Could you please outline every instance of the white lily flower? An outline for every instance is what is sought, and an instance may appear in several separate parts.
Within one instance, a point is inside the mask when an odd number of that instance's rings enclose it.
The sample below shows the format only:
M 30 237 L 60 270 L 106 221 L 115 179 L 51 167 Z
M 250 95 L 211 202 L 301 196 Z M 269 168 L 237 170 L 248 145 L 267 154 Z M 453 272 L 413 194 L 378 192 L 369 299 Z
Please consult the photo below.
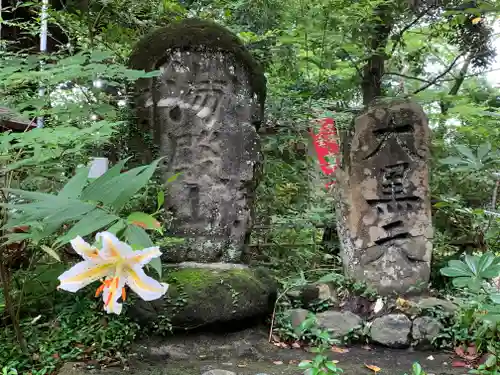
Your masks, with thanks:
M 102 285 L 96 290 L 96 297 L 102 293 L 106 312 L 120 314 L 122 309 L 122 304 L 117 301 L 122 296 L 122 303 L 126 299 L 125 285 L 127 285 L 145 301 L 155 300 L 163 296 L 168 291 L 168 284 L 158 282 L 144 273 L 143 267 L 153 259 L 162 255 L 158 247 L 152 247 L 141 250 L 135 251 L 127 244 L 121 241 L 113 234 L 109 232 L 101 232 L 96 235 L 96 241 L 102 240 L 102 250 L 97 249 L 86 242 L 79 236 L 71 241 L 72 248 L 85 260 L 78 263 L 59 277 L 60 285 L 58 289 L 75 292 L 97 280 L 102 280 Z

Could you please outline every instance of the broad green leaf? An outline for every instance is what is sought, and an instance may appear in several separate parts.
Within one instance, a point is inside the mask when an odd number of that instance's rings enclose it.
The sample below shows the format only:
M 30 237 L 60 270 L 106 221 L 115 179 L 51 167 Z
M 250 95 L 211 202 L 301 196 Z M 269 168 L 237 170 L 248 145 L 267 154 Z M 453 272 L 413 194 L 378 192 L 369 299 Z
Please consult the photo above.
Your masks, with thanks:
M 475 162 L 476 158 L 470 148 L 464 145 L 463 145 L 460 144 L 455 146 L 458 151 L 463 155 L 470 161 Z
M 77 171 L 75 175 L 68 181 L 58 194 L 58 197 L 65 198 L 78 198 L 81 194 L 83 190 L 88 179 L 89 168 L 82 168 Z
M 1 237 L 7 239 L 7 241 L 3 242 L 2 243 L 3 246 L 14 243 L 17 243 L 22 241 L 31 239 L 31 233 L 9 233 Z
M 470 277 L 457 277 L 453 279 L 452 282 L 455 287 L 460 288 L 468 287 L 472 280 L 472 278 Z
M 82 200 L 91 201 L 99 201 L 100 193 L 105 185 L 111 180 L 120 175 L 120 174 L 126 163 L 131 157 L 125 159 L 118 162 L 104 174 L 96 179 L 83 190 L 81 197 Z
M 54 200 L 58 199 L 56 195 L 38 192 L 27 191 L 19 189 L 9 188 L 3 188 L 2 190 L 13 194 L 25 199 L 30 200 L 41 201 Z
M 127 220 L 129 224 L 133 224 L 145 229 L 154 229 L 156 230 L 161 229 L 161 223 L 157 221 L 154 217 L 148 214 L 141 212 L 133 212 L 128 216 Z
M 67 222 L 71 221 L 78 220 L 83 216 L 95 209 L 95 206 L 91 204 L 79 201 L 74 201 L 69 203 L 69 206 L 65 207 L 61 209 L 57 209 L 54 213 L 48 216 L 44 221 L 49 223 L 53 221 L 62 222 Z
M 493 264 L 495 256 L 490 252 L 485 252 L 480 258 L 477 264 L 477 269 L 478 273 L 481 277 L 485 277 L 483 275 L 492 264 Z
M 139 178 L 140 173 L 147 169 L 147 166 L 140 166 L 106 180 L 102 184 L 97 181 L 99 188 L 95 190 L 91 196 L 82 195 L 82 199 L 86 199 L 101 202 L 106 205 L 116 208 L 119 206 L 116 203 L 125 190 L 131 190 L 130 185 L 134 185 L 133 182 Z M 100 177 L 106 176 L 109 171 L 108 172 Z M 125 202 L 126 202 L 131 198 L 129 197 Z
M 108 213 L 100 209 L 97 208 L 87 214 L 78 222 L 64 235 L 60 237 L 56 240 L 58 247 L 67 243 L 77 236 L 83 237 L 99 230 L 119 220 L 119 217 Z
M 456 157 L 450 156 L 439 161 L 439 163 L 447 165 L 456 165 L 463 164 L 464 162 L 464 160 L 458 157 Z
M 125 240 L 133 249 L 137 250 L 149 247 L 153 247 L 154 245 L 146 231 L 144 229 L 130 223 L 125 230 L 124 234 Z
M 497 304 L 500 304 L 500 293 L 491 293 L 489 296 L 492 301 Z
M 58 254 L 51 248 L 47 246 L 43 245 L 41 245 L 40 248 L 47 254 L 58 261 L 61 262 L 61 260 Z
M 477 158 L 482 161 L 491 150 L 491 144 L 488 142 L 487 142 L 480 145 L 477 151 Z
M 450 277 L 471 277 L 475 275 L 470 271 L 470 270 L 468 266 L 463 262 L 459 260 L 452 260 L 448 262 L 448 266 L 441 269 L 440 272 L 442 275 Z
M 142 171 L 132 179 L 128 181 L 124 182 L 125 186 L 118 198 L 112 203 L 113 207 L 118 210 L 124 206 L 137 192 L 146 186 L 156 170 L 160 161 L 164 159 L 164 156 L 155 160 Z
M 478 271 L 477 264 L 478 266 L 479 257 L 476 256 L 472 256 L 468 254 L 466 254 L 464 258 L 465 262 L 469 268 L 471 272 L 475 275 L 478 275 Z

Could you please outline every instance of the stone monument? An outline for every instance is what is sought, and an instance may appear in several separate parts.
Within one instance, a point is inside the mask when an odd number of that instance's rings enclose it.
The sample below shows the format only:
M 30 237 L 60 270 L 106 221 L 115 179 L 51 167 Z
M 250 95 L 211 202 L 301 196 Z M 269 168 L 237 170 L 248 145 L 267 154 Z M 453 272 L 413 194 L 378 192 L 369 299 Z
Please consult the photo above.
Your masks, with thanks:
M 355 118 L 353 128 L 342 140 L 342 165 L 337 171 L 336 197 L 337 224 L 345 273 L 359 281 L 365 281 L 382 294 L 401 294 L 415 292 L 426 288 L 429 281 L 433 230 L 431 222 L 431 211 L 428 170 L 430 133 L 427 117 L 419 105 L 411 101 L 394 101 L 388 102 L 377 101 Z
M 162 278 L 171 285 L 165 298 L 149 302 L 138 300 L 128 310 L 130 315 L 142 325 L 152 325 L 156 332 L 172 324 L 175 328 L 188 329 L 217 324 L 228 327 L 229 323 L 266 315 L 272 308 L 276 292 L 276 282 L 265 269 L 255 269 L 243 264 L 247 254 L 245 250 L 252 226 L 254 197 L 262 165 L 260 141 L 257 131 L 262 120 L 266 90 L 266 80 L 262 70 L 235 35 L 213 22 L 195 19 L 186 19 L 157 30 L 137 43 L 129 61 L 133 69 L 160 72 L 157 76 L 140 80 L 137 84 L 136 104 L 139 130 L 150 135 L 156 150 L 152 151 L 137 142 L 134 147 L 144 153 L 143 160 L 151 159 L 156 154 L 166 157 L 162 172 L 165 183 L 165 208 L 172 212 L 174 219 L 166 234 L 184 238 L 184 244 L 165 249 L 163 260 L 167 269 Z M 169 178 L 177 173 L 179 178 L 169 182 Z
M 152 135 L 159 154 L 167 157 L 163 172 L 166 180 L 171 175 L 181 173 L 177 179 L 166 186 L 165 207 L 174 213 L 174 221 L 168 234 L 185 238 L 185 244 L 169 250 L 164 260 L 171 262 L 191 261 L 200 262 L 240 262 L 252 225 L 252 210 L 255 191 L 262 162 L 259 137 L 257 131 L 262 120 L 266 89 L 266 80 L 262 70 L 236 36 L 215 23 L 196 19 L 178 21 L 156 31 L 138 43 L 130 59 L 130 64 L 134 69 L 150 71 L 159 70 L 160 76 L 140 81 L 138 85 L 139 95 L 137 103 L 139 122 L 145 131 L 152 131 Z

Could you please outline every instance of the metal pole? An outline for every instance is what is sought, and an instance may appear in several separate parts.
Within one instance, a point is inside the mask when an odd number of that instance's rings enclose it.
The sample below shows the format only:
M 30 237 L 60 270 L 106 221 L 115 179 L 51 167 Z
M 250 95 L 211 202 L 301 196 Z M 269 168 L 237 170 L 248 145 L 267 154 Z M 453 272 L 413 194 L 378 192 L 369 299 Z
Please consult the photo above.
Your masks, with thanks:
M 48 21 L 48 4 L 49 6 L 48 0 L 42 0 L 41 17 L 40 40 L 40 51 L 42 54 L 46 52 L 47 48 Z M 37 118 L 37 128 L 42 128 L 44 125 L 44 118 L 41 116 Z M 45 89 L 42 85 L 39 89 L 39 95 L 41 98 L 45 93 Z M 43 69 L 43 66 L 41 64 L 40 69 Z

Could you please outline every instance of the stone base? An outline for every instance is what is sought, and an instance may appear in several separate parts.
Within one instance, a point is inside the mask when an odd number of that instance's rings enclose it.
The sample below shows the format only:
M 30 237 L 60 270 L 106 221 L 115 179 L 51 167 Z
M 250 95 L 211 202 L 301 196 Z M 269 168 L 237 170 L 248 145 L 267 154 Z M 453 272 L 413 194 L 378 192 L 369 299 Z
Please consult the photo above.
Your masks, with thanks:
M 376 303 L 360 297 L 352 296 L 345 300 L 339 301 L 332 288 L 327 283 L 306 287 L 299 291 L 293 291 L 289 297 L 307 306 L 306 300 L 310 303 L 321 301 L 330 303 L 331 309 L 316 314 L 316 322 L 318 327 L 329 331 L 332 338 L 345 340 L 362 337 L 373 343 L 393 348 L 404 348 L 414 346 L 423 349 L 428 349 L 432 342 L 444 328 L 442 322 L 434 316 L 433 311 L 440 310 L 440 315 L 449 316 L 454 314 L 458 307 L 451 302 L 433 297 L 415 297 L 410 300 L 398 299 L 385 299 L 380 310 L 374 311 Z M 297 329 L 310 313 L 306 308 L 290 309 L 286 314 L 289 318 L 292 326 Z
M 166 295 L 163 299 L 148 302 L 141 300 L 136 301 L 126 310 L 130 317 L 145 327 L 164 327 L 171 323 L 173 329 L 187 330 L 199 328 L 214 324 L 227 323 L 263 316 L 271 312 L 276 298 L 277 284 L 275 280 L 266 269 L 258 268 L 250 268 L 237 264 L 220 264 L 186 263 L 177 268 L 165 267 L 163 280 L 171 285 Z

